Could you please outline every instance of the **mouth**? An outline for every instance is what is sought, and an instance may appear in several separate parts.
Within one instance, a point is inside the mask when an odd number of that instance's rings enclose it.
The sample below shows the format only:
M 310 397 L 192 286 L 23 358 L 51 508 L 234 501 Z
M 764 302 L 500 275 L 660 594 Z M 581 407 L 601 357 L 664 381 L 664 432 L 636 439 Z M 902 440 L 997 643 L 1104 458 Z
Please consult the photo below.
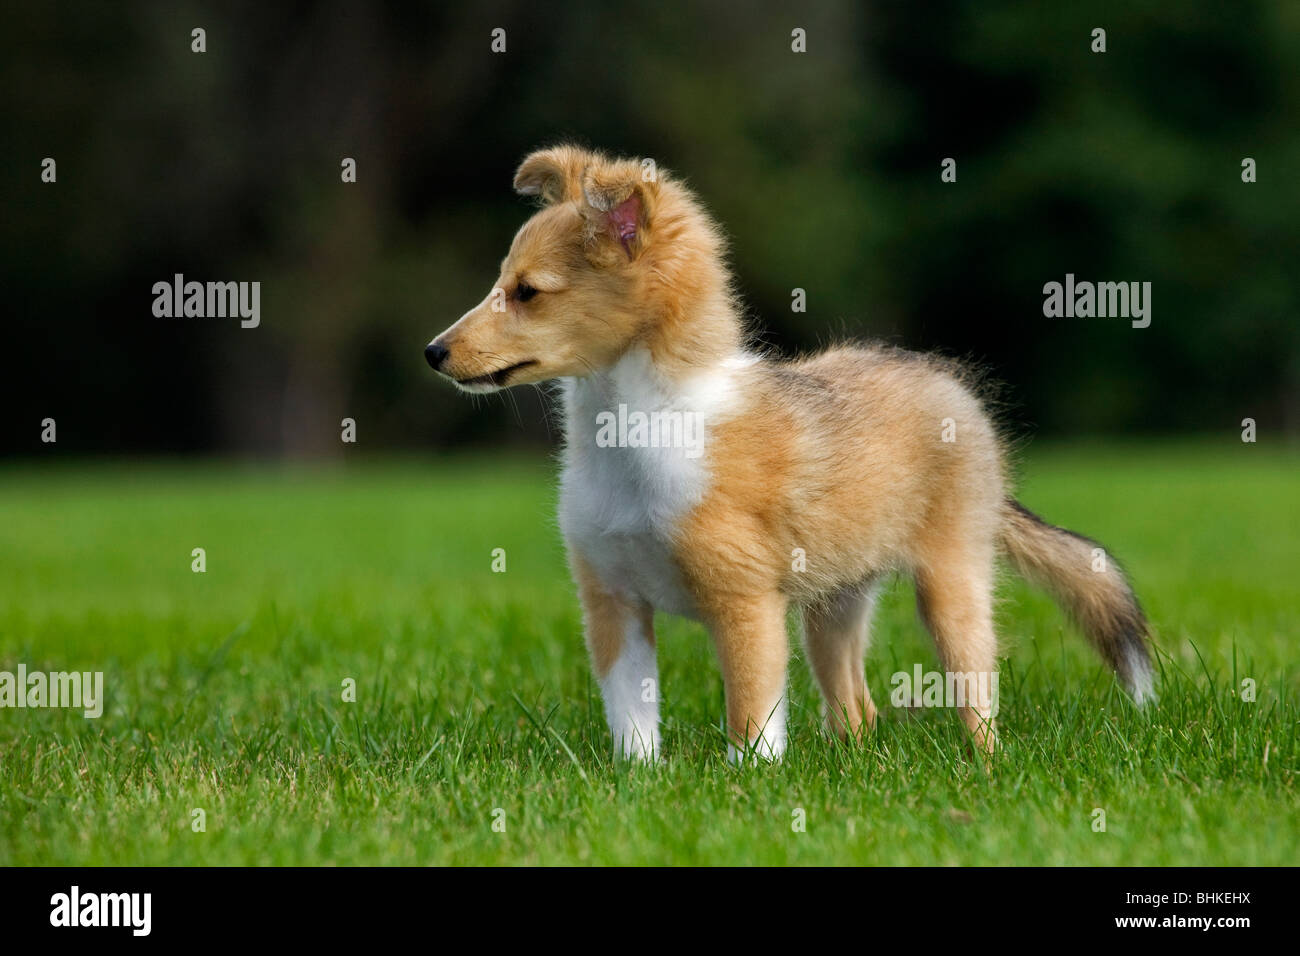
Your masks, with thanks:
M 537 364 L 536 360 L 525 360 L 490 373 L 463 379 L 455 379 L 456 384 L 461 387 L 473 390 L 486 389 L 497 389 L 506 387 L 507 380 L 515 372 L 523 368 Z

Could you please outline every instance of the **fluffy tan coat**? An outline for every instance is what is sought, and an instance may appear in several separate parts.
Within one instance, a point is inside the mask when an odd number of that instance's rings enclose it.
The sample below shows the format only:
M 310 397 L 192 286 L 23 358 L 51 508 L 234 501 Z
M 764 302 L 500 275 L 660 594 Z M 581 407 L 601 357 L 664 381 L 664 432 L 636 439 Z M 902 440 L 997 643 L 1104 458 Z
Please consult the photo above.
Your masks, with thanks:
M 876 717 L 862 674 L 876 583 L 899 570 L 915 578 L 919 609 L 948 672 L 989 675 L 997 666 L 993 611 L 996 558 L 1002 553 L 1016 569 L 1057 596 L 1140 703 L 1152 694 L 1146 624 L 1131 589 L 1113 559 L 1097 568 L 1092 541 L 1043 523 L 1009 497 L 1002 441 L 960 365 L 879 346 L 843 346 L 800 361 L 777 361 L 748 352 L 720 231 L 685 186 L 646 162 L 613 159 L 569 145 L 527 156 L 514 178 L 517 192 L 539 198 L 542 207 L 517 233 L 491 294 L 428 346 L 429 363 L 469 391 L 484 391 L 555 379 L 562 381 L 567 423 L 561 518 L 584 611 L 586 637 L 616 743 L 627 756 L 654 757 L 659 747 L 653 611 L 687 614 L 709 626 L 722 672 L 733 755 L 777 756 L 783 748 L 788 606 L 801 607 L 808 657 L 825 699 L 828 725 L 840 735 L 857 734 Z M 699 415 L 704 424 L 701 448 L 602 447 L 594 421 L 619 408 Z M 995 747 L 991 702 L 977 692 L 960 710 L 979 748 Z

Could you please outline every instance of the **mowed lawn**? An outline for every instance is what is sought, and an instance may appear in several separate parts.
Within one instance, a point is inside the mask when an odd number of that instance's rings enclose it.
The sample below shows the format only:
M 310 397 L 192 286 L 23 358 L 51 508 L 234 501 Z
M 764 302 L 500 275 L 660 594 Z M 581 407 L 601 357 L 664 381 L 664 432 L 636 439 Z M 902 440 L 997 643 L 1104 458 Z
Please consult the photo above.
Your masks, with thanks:
M 1300 838 L 1297 743 L 1300 685 L 1300 458 L 1231 440 L 1220 443 L 1031 447 L 1021 468 L 1020 499 L 1050 520 L 1102 540 L 1129 568 L 1159 635 L 1161 704 L 1140 715 L 1050 601 L 1007 577 L 1000 598 L 1002 751 L 987 772 L 968 753 L 954 712 L 890 708 L 890 674 L 938 665 L 905 580 L 888 587 L 866 672 L 882 715 L 876 734 L 857 747 L 831 742 L 820 733 L 820 706 L 792 629 L 791 748 L 782 764 L 738 769 L 725 763 L 722 690 L 707 635 L 694 623 L 659 620 L 667 762 L 653 769 L 612 762 L 596 686 L 587 669 L 578 608 L 553 516 L 553 475 L 548 459 L 350 461 L 326 470 L 224 464 L 119 463 L 0 467 L 0 670 L 103 671 L 107 703 L 98 720 L 63 710 L 0 709 L 0 864 L 1295 864 Z M 192 549 L 206 549 L 206 573 L 191 571 Z M 504 549 L 506 571 L 492 572 L 496 548 Z M 355 680 L 356 702 L 343 700 L 344 680 Z

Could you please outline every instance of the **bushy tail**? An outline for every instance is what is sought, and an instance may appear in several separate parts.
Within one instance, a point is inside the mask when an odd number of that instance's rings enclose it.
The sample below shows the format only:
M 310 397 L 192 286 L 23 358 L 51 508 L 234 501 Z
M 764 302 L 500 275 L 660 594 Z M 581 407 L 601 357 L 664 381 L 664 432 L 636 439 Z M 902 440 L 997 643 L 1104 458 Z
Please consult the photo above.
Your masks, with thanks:
M 1001 546 L 1015 569 L 1030 582 L 1047 590 L 1077 623 L 1104 659 L 1108 662 L 1139 706 L 1154 698 L 1152 665 L 1148 647 L 1149 630 L 1146 618 L 1124 574 L 1109 554 L 1096 555 L 1099 543 L 1045 522 L 1013 500 L 1007 499 L 1001 532 Z

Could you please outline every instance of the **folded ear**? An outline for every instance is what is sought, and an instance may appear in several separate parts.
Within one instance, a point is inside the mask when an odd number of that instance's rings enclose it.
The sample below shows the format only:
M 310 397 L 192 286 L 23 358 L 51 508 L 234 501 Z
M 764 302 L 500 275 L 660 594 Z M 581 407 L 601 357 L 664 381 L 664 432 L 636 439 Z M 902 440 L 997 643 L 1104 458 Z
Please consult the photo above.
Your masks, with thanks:
M 586 150 L 571 146 L 558 146 L 536 151 L 525 158 L 516 172 L 513 185 L 516 192 L 522 195 L 537 196 L 547 205 L 578 199 L 581 195 L 582 170 L 596 160 L 595 156 Z
M 648 243 L 659 189 L 658 177 L 652 161 L 619 160 L 594 162 L 585 169 L 582 178 L 583 213 L 589 224 L 589 234 L 595 240 L 616 243 L 630 260 L 636 258 Z

